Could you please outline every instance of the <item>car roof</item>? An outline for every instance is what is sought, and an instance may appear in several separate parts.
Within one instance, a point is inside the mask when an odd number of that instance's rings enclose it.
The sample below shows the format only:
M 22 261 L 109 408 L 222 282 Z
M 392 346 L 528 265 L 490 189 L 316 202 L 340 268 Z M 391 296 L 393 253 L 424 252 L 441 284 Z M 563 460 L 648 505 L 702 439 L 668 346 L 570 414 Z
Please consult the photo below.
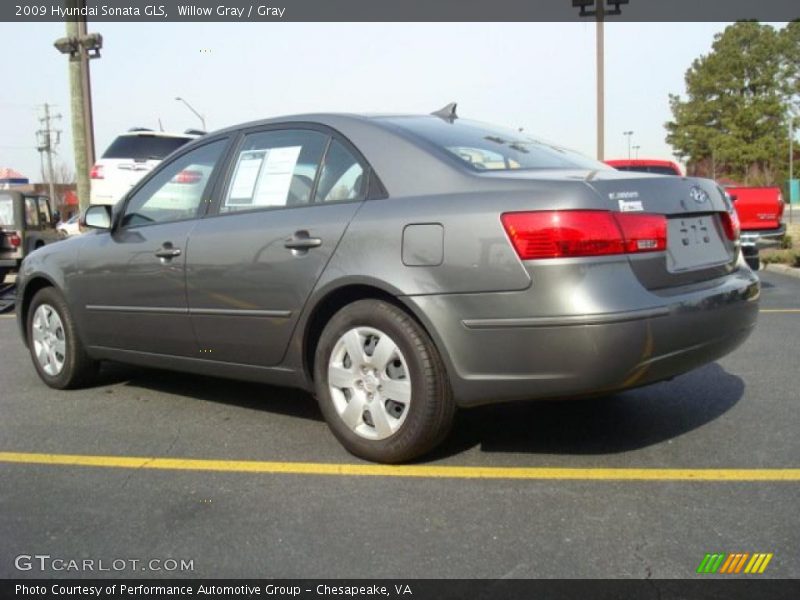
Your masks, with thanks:
M 181 133 L 157 131 L 145 129 L 135 129 L 137 130 L 127 131 L 120 134 L 116 137 L 131 137 L 135 136 L 158 137 L 168 137 L 177 138 L 194 139 L 202 136 L 198 134 Z

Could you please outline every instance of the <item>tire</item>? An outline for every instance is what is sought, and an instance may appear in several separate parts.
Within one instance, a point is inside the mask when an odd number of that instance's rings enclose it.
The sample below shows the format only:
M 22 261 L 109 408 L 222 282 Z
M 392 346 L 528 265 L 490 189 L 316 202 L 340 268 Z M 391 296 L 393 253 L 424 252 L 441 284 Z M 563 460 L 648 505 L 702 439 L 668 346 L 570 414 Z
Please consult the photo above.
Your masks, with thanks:
M 63 297 L 55 288 L 46 287 L 36 293 L 28 310 L 27 324 L 28 344 L 32 360 L 41 379 L 50 387 L 57 389 L 69 389 L 81 387 L 90 384 L 97 372 L 98 363 L 89 357 L 77 333 L 74 320 Z
M 750 256 L 745 256 L 745 260 L 748 266 L 754 271 L 758 271 L 760 267 L 759 255 L 757 254 Z
M 366 299 L 347 305 L 334 315 L 324 328 L 315 351 L 314 378 L 317 398 L 322 412 L 332 432 L 347 450 L 356 456 L 376 462 L 391 463 L 407 462 L 430 451 L 446 437 L 454 419 L 455 407 L 445 367 L 433 343 L 420 325 L 401 309 L 385 301 Z

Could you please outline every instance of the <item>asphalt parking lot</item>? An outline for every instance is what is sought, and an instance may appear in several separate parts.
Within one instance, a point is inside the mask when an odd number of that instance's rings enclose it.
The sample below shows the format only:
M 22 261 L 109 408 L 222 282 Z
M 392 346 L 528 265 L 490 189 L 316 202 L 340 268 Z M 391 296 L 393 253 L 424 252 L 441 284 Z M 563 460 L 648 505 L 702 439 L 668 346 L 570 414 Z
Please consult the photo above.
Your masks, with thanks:
M 775 555 L 762 577 L 800 577 L 800 470 L 800 444 L 800 280 L 762 271 L 763 290 L 760 321 L 752 337 L 735 354 L 672 381 L 604 399 L 489 407 L 461 413 L 447 443 L 414 472 L 372 467 L 348 455 L 330 435 L 311 396 L 287 389 L 120 366 L 105 368 L 100 386 L 81 391 L 55 392 L 38 380 L 12 318 L 0 317 L 0 577 L 120 576 L 445 578 L 536 577 L 691 578 L 706 552 L 769 552 Z M 192 560 L 192 572 L 142 571 L 140 567 L 102 573 L 16 570 L 15 557 L 35 553 L 68 560 L 167 559 Z M 125 456 L 157 460 L 127 462 Z M 75 465 L 83 459 L 99 466 Z

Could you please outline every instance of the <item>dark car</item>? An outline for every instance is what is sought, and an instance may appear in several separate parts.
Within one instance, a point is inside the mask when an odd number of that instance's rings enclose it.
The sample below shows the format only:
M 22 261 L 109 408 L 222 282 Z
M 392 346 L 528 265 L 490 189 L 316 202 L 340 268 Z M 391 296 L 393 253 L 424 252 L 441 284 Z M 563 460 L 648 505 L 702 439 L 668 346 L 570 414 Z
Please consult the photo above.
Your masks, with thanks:
M 91 206 L 84 223 L 95 230 L 34 254 L 23 264 L 17 300 L 19 326 L 40 377 L 52 388 L 68 388 L 88 383 L 102 359 L 298 387 L 313 391 L 334 434 L 352 453 L 388 463 L 409 460 L 431 449 L 446 435 L 456 408 L 513 400 L 578 397 L 623 390 L 667 379 L 728 354 L 748 337 L 756 321 L 759 280 L 741 260 L 736 229 L 722 190 L 708 180 L 623 173 L 571 152 L 506 129 L 463 120 L 451 113 L 423 116 L 308 115 L 256 122 L 212 133 L 178 150 L 133 188 L 116 207 Z
M 4 281 L 9 272 L 17 270 L 25 257 L 35 250 L 49 243 L 60 240 L 48 197 L 11 190 L 0 190 L 0 284 Z

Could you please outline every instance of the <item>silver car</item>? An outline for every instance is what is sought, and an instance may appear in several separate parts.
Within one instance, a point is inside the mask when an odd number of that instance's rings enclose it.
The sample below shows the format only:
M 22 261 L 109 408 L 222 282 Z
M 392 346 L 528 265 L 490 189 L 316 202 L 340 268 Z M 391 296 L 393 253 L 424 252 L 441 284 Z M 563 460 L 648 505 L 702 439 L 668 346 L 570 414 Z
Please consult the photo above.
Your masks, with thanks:
M 759 280 L 741 260 L 736 217 L 722 190 L 709 180 L 619 172 L 567 150 L 506 129 L 461 119 L 451 110 L 423 116 L 308 115 L 255 122 L 212 133 L 178 150 L 133 188 L 115 207 L 91 206 L 84 218 L 89 233 L 37 251 L 24 261 L 18 281 L 17 320 L 37 371 L 47 385 L 60 389 L 89 384 L 99 362 L 107 360 L 304 388 L 314 393 L 333 434 L 355 455 L 380 462 L 405 462 L 433 449 L 447 434 L 457 408 L 504 401 L 583 397 L 615 392 L 668 379 L 728 354 L 748 337 L 758 317 Z

